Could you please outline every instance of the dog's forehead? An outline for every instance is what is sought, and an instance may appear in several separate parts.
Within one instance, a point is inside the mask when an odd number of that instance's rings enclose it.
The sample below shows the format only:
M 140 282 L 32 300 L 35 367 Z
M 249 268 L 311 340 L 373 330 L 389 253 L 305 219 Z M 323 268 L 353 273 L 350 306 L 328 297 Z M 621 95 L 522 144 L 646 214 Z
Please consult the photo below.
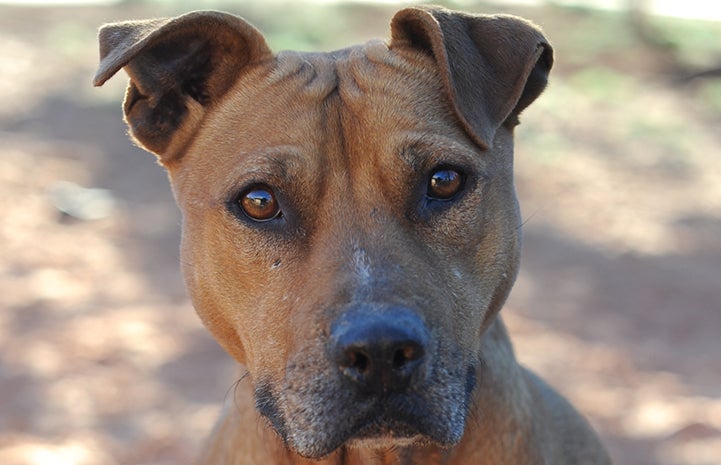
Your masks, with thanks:
M 425 87 L 425 91 L 421 95 L 432 94 L 434 90 L 440 90 L 441 85 L 434 62 L 430 56 L 423 53 L 415 53 L 411 55 L 390 48 L 386 42 L 379 40 L 373 40 L 366 43 L 330 52 L 308 53 L 292 51 L 284 51 L 277 54 L 273 70 L 267 82 L 269 85 L 278 81 L 303 81 L 303 93 L 315 93 L 316 97 L 323 98 L 334 92 L 339 92 L 343 104 L 348 105 L 354 104 L 373 109 L 374 105 L 369 105 L 369 98 L 379 96 L 386 98 L 392 97 L 397 104 L 410 100 L 418 100 L 418 89 Z
M 410 122 L 421 123 L 429 118 L 419 117 L 418 112 L 428 115 L 428 111 L 444 106 L 445 98 L 439 76 L 432 59 L 420 53 L 412 57 L 389 48 L 386 43 L 376 40 L 352 47 L 331 52 L 311 53 L 284 51 L 277 54 L 274 59 L 260 64 L 240 77 L 224 99 L 214 109 L 206 126 L 216 128 L 231 126 L 245 132 L 247 136 L 263 131 L 266 142 L 269 128 L 274 121 L 283 130 L 275 134 L 282 136 L 284 132 L 294 132 L 292 127 L 308 128 L 321 112 L 329 113 L 333 110 L 350 113 L 358 117 L 357 126 L 377 124 L 379 117 L 397 118 L 406 114 Z
M 390 48 L 383 41 L 372 41 L 364 44 L 332 52 L 308 53 L 289 51 L 280 52 L 270 61 L 261 64 L 240 77 L 224 99 L 216 105 L 207 117 L 193 145 L 201 151 L 220 149 L 227 143 L 235 150 L 242 148 L 241 152 L 255 152 L 274 145 L 316 146 L 342 130 L 347 137 L 357 133 L 369 143 L 369 135 L 385 133 L 395 136 L 407 131 L 430 129 L 425 127 L 446 125 L 454 120 L 442 88 L 442 84 L 431 58 L 420 54 L 411 58 Z M 344 128 L 339 128 L 340 120 L 344 120 Z

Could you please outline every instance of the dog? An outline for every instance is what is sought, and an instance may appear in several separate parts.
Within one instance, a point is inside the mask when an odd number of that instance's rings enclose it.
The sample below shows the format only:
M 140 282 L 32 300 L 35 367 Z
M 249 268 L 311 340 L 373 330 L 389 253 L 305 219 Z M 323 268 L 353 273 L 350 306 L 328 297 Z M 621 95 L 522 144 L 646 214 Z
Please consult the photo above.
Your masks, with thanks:
M 93 84 L 100 86 L 123 67 L 130 78 L 124 102 L 125 119 L 137 144 L 156 155 L 166 170 L 183 217 L 181 253 L 184 281 L 200 318 L 224 349 L 247 369 L 248 375 L 225 410 L 199 462 L 205 464 L 391 464 L 518 465 L 609 464 L 609 458 L 588 423 L 557 393 L 517 362 L 499 313 L 518 274 L 521 220 L 513 183 L 513 134 L 520 113 L 545 90 L 554 51 L 536 25 L 511 15 L 473 15 L 435 7 L 411 7 L 393 15 L 390 38 L 327 53 L 271 52 L 262 34 L 243 19 L 222 12 L 192 12 L 179 17 L 109 24 L 99 30 L 100 64 Z

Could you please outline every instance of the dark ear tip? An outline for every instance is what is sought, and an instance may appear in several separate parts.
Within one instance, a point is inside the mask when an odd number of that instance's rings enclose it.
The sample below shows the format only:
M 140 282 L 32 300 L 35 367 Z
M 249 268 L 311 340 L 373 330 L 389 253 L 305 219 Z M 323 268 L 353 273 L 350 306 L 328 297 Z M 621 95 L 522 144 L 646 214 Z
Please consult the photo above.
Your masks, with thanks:
M 92 83 L 94 87 L 100 87 L 110 78 L 105 76 L 104 75 L 104 70 L 99 70 L 93 78 Z
M 100 87 L 117 73 L 122 67 L 107 60 L 102 60 L 93 78 L 92 82 L 94 87 Z
M 431 25 L 436 21 L 426 7 L 409 7 L 398 11 L 393 17 L 391 21 L 391 31 L 393 40 L 406 40 L 412 43 L 414 38 L 422 35 L 424 29 Z

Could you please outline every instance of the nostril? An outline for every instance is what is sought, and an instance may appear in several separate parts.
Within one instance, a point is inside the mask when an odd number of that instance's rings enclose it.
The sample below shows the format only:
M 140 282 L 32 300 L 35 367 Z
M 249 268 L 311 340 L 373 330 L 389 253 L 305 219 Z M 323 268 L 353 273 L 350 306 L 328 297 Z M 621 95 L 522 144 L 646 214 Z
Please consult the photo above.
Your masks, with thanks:
M 420 346 L 413 344 L 408 344 L 399 348 L 394 352 L 392 362 L 392 367 L 397 370 L 402 369 L 409 363 L 422 358 L 423 354 L 423 350 Z
M 353 350 L 346 351 L 346 359 L 342 365 L 346 368 L 350 368 L 361 374 L 365 373 L 368 369 L 370 364 L 370 360 L 368 355 L 362 351 L 357 349 Z

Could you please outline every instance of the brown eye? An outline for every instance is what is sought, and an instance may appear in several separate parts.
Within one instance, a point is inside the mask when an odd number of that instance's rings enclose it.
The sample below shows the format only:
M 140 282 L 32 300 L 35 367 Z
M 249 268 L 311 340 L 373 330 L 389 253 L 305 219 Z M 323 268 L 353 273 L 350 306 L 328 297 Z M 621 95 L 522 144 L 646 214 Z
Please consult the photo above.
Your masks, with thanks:
M 238 204 L 246 215 L 251 219 L 260 222 L 269 221 L 278 217 L 281 213 L 277 200 L 273 192 L 268 186 L 262 185 L 256 185 L 247 190 L 238 200 Z
M 438 200 L 448 200 L 455 196 L 461 189 L 463 185 L 463 177 L 459 172 L 452 169 L 440 169 L 433 172 L 429 180 L 428 189 L 428 197 Z

